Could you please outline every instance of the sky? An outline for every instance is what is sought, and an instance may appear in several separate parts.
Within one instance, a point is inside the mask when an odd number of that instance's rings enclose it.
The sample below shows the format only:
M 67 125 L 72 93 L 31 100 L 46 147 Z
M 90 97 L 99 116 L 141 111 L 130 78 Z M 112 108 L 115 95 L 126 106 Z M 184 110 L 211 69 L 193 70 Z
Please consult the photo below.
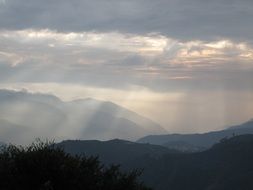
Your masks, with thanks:
M 54 94 L 67 101 L 77 99 L 90 97 L 114 102 L 141 114 L 159 123 L 171 133 L 177 132 L 181 133 L 204 132 L 223 128 L 233 124 L 238 124 L 253 118 L 253 0 L 214 0 L 210 1 L 196 0 L 74 0 L 42 0 L 0 0 L 0 88 L 7 89 L 27 89 L 28 91 Z

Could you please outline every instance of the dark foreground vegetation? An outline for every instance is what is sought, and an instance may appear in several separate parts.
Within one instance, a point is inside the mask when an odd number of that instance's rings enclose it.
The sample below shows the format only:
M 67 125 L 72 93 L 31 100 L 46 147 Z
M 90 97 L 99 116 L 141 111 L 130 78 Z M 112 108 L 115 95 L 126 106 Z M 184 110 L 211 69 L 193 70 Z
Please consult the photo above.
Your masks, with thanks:
M 111 166 L 105 167 L 100 163 L 96 157 L 72 156 L 61 149 L 56 147 L 49 143 L 37 142 L 26 148 L 14 146 L 8 146 L 2 149 L 0 155 L 0 190 L 16 190 L 20 189 L 29 190 L 63 190 L 65 189 L 82 190 L 148 190 L 148 188 L 138 181 L 139 171 L 135 170 L 131 172 L 121 172 L 118 166 Z
M 12 146 L 6 147 L 0 154 L 0 190 L 36 189 L 41 190 L 65 189 L 106 190 L 144 190 L 149 189 L 137 180 L 140 173 L 133 168 L 144 168 L 143 172 L 140 178 L 145 184 L 157 190 L 253 190 L 253 135 L 242 135 L 229 138 L 225 138 L 211 148 L 202 152 L 192 153 L 181 153 L 169 150 L 165 151 L 163 147 L 145 144 L 132 143 L 127 141 L 114 140 L 106 142 L 90 141 L 65 141 L 57 145 L 45 144 L 40 142 L 32 145 L 27 148 Z M 116 166 L 111 166 L 112 163 L 120 164 L 122 168 L 121 170 Z M 101 165 L 96 157 L 91 157 L 97 155 L 105 166 Z M 74 155 L 87 155 L 86 157 Z

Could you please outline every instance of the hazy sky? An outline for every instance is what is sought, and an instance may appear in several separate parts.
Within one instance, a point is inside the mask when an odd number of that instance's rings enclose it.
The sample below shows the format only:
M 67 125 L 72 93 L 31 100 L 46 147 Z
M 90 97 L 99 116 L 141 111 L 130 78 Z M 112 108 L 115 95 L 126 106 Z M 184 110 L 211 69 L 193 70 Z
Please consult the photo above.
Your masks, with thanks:
M 201 132 L 221 128 L 231 124 L 243 122 L 253 117 L 253 0 L 214 0 L 210 1 L 196 0 L 73 0 L 0 0 L 0 88 L 17 89 L 25 88 L 29 90 L 55 94 L 65 100 L 90 97 L 112 101 L 131 109 L 160 123 L 170 132 Z

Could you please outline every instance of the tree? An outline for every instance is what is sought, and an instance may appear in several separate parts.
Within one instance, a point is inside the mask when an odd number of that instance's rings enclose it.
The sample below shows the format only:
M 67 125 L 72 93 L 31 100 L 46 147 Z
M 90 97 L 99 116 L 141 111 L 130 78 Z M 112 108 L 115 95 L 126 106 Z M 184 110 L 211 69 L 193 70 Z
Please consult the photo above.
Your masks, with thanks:
M 88 190 L 147 190 L 150 189 L 138 181 L 138 176 L 142 173 L 136 169 L 130 172 L 121 172 L 119 166 L 113 165 L 109 167 L 105 167 L 99 162 L 97 157 L 72 156 L 60 148 L 55 146 L 51 143 L 45 143 L 38 141 L 27 147 L 9 145 L 2 150 L 0 154 L 0 189 L 10 190 L 23 189 L 30 190 L 28 189 L 37 190 L 58 190 L 70 189 L 79 190 L 83 189 Z

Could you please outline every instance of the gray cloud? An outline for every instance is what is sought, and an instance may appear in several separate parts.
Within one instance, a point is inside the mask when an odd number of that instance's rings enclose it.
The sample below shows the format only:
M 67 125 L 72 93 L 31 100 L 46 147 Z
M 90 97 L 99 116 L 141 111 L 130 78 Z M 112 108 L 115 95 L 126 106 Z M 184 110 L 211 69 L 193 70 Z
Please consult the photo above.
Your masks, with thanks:
M 76 67 L 52 65 L 39 65 L 36 67 L 30 66 L 34 63 L 28 63 L 13 67 L 7 64 L 0 63 L 0 76 L 1 84 L 40 83 L 47 85 L 47 83 L 56 83 L 64 85 L 67 84 L 77 84 L 86 86 L 90 86 L 98 88 L 108 88 L 126 90 L 130 89 L 133 85 L 147 88 L 153 91 L 160 92 L 169 92 L 212 91 L 245 91 L 252 92 L 253 88 L 252 84 L 253 78 L 253 70 L 251 69 L 247 71 L 226 68 L 222 68 L 218 70 L 214 70 L 205 68 L 200 68 L 196 70 L 167 67 L 162 70 L 159 74 L 153 73 L 154 71 L 143 68 L 142 70 L 134 71 L 133 69 L 129 68 L 113 66 L 93 67 L 88 68 L 84 66 L 80 65 Z
M 0 23 L 1 29 L 13 30 L 30 28 L 48 28 L 60 31 L 98 31 L 102 32 L 109 31 L 118 31 L 124 33 L 130 33 L 145 34 L 154 32 L 162 34 L 173 38 L 185 40 L 200 39 L 204 40 L 213 39 L 228 38 L 236 40 L 248 41 L 252 39 L 253 35 L 253 27 L 252 23 L 253 11 L 253 2 L 250 0 L 243 0 L 239 1 L 231 0 L 215 0 L 211 1 L 191 0 L 159 0 L 155 1 L 151 0 L 130 0 L 126 1 L 120 0 L 74 0 L 70 1 L 64 0 L 57 0 L 53 1 L 47 0 L 42 1 L 34 0 L 5 0 L 0 5 Z
M 34 83 L 74 83 L 105 88 L 122 88 L 126 89 L 134 85 L 148 88 L 159 91 L 188 90 L 233 89 L 252 90 L 253 72 L 252 59 L 253 61 L 253 52 L 252 47 L 242 43 L 236 43 L 232 41 L 226 41 L 204 42 L 203 41 L 181 42 L 158 36 L 143 36 L 125 35 L 117 33 L 61 33 L 48 30 L 25 30 L 21 31 L 4 31 L 0 32 L 0 75 L 1 83 L 17 83 L 21 82 Z
M 127 106 L 131 104 L 133 110 L 153 118 L 175 132 L 204 131 L 214 127 L 246 120 L 252 116 L 253 68 L 253 27 L 252 23 L 253 13 L 253 0 L 214 0 L 210 1 L 196 0 L 69 0 L 0 0 L 0 87 L 19 89 L 24 87 L 30 90 L 45 92 L 54 92 L 63 97 L 73 98 L 77 97 L 81 98 L 89 96 L 114 101 Z

